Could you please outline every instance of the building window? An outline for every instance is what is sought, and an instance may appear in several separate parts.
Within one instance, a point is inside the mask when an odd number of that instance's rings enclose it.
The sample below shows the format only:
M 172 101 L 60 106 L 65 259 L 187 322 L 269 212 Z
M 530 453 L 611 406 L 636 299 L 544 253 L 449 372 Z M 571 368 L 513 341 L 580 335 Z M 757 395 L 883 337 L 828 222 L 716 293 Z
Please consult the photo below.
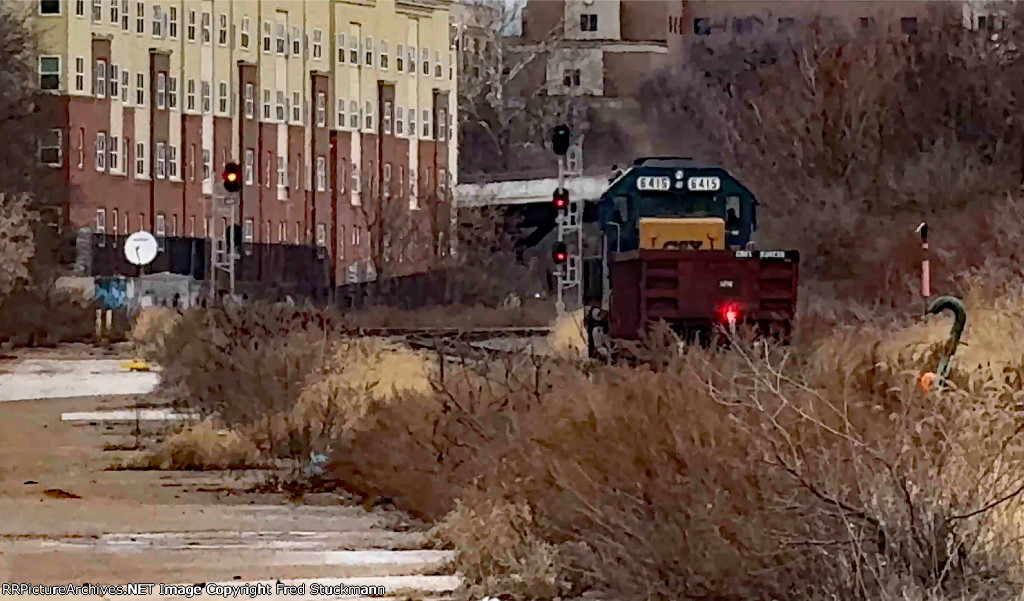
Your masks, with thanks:
M 130 75 L 127 70 L 121 70 L 121 98 L 122 102 L 127 104 L 129 101 L 129 91 Z
M 177 39 L 178 35 L 178 14 L 177 7 L 171 6 L 169 9 L 169 22 L 168 33 L 170 38 Z
M 565 69 L 563 75 L 563 85 L 568 88 L 579 87 L 581 83 L 581 69 Z
M 709 18 L 697 18 L 693 20 L 693 28 L 694 34 L 705 36 L 710 35 L 711 31 L 711 23 Z
M 398 137 L 404 135 L 404 109 L 400 106 L 396 106 L 396 114 L 395 133 Z
M 130 19 L 129 8 L 129 4 L 128 0 L 121 0 L 120 17 L 120 23 L 122 31 L 129 31 L 129 23 Z
M 254 181 L 254 151 L 251 149 L 246 149 L 244 161 L 244 179 L 246 185 L 253 185 Z
M 263 52 L 267 53 L 271 52 L 271 23 L 268 21 L 263 21 Z
M 251 119 L 254 117 L 254 88 L 252 83 L 245 83 L 245 107 L 244 109 L 246 118 Z
M 145 14 L 145 6 L 142 2 L 138 2 L 136 10 L 136 34 L 144 34 Z
M 85 128 L 79 128 L 78 137 L 78 157 L 77 166 L 80 170 L 84 168 L 85 143 L 86 137 L 85 132 Z
M 188 12 L 187 25 L 187 40 L 194 42 L 196 38 L 196 12 L 191 10 Z
M 285 26 L 283 23 L 277 23 L 275 29 L 275 33 L 277 54 L 284 56 L 287 54 L 287 44 Z
M 300 222 L 296 221 L 295 226 L 294 232 L 295 232 L 294 242 L 296 245 L 301 244 L 301 229 Z
M 179 174 L 178 171 L 178 164 L 177 147 L 172 145 L 168 145 L 167 150 L 167 165 L 168 177 L 171 179 L 178 179 Z
M 85 61 L 84 57 L 75 57 L 75 90 L 80 92 L 84 91 L 84 67 Z
M 136 147 L 135 166 L 136 176 L 140 177 L 142 176 L 146 176 L 146 164 L 145 159 L 146 155 L 144 142 L 137 142 Z
M 240 44 L 243 49 L 248 49 L 250 41 L 250 17 L 244 17 L 241 22 L 240 37 Z
M 415 108 L 410 108 L 408 112 L 409 124 L 408 129 L 408 133 L 410 137 L 415 138 L 417 135 L 417 112 Z
M 431 129 L 430 120 L 431 112 L 427 110 L 422 110 L 422 138 L 427 139 L 431 139 Z
M 117 136 L 110 136 L 108 147 L 109 157 L 109 168 L 111 172 L 116 172 L 120 170 L 119 152 L 120 148 L 119 144 L 119 140 Z
M 165 102 L 166 100 L 166 75 L 162 72 L 157 73 L 156 92 L 156 108 L 162 110 L 166 108 Z
M 212 166 L 212 154 L 211 150 L 207 149 L 203 149 L 203 172 L 202 174 L 204 182 L 211 180 Z
M 407 60 L 407 72 L 411 75 L 415 73 L 416 69 L 416 63 L 415 48 L 411 46 L 407 50 L 406 56 Z
M 300 96 L 300 92 L 295 91 L 292 96 L 291 111 L 292 115 L 291 117 L 292 121 L 298 123 L 302 121 L 302 115 L 301 113 L 302 109 Z
M 263 120 L 268 121 L 271 119 L 271 94 L 269 89 L 263 89 Z
M 120 80 L 118 68 L 116 65 L 108 65 L 109 97 L 113 100 L 119 100 L 120 98 L 119 84 Z
M 374 51 L 373 38 L 370 36 L 366 36 L 364 42 L 364 60 L 365 66 L 373 68 L 374 63 Z
M 598 14 L 581 14 L 580 21 L 581 31 L 586 32 L 596 32 L 598 29 Z
M 365 122 L 364 126 L 366 130 L 371 131 L 374 129 L 373 112 L 373 105 L 370 101 L 366 101 L 365 106 L 365 111 L 364 116 Z
M 440 109 L 438 113 L 437 128 L 437 140 L 440 142 L 445 142 L 447 135 L 447 111 L 444 109 Z
M 177 109 L 177 77 L 169 77 L 168 82 L 168 107 L 171 109 Z
M 440 52 L 435 50 L 434 57 L 434 74 L 435 78 L 440 79 L 443 77 L 443 65 L 442 67 Z
M 401 74 L 404 70 L 404 47 L 402 44 L 398 44 L 396 50 L 396 71 Z
M 201 103 L 202 113 L 206 114 L 211 111 L 211 89 L 210 82 L 203 81 L 201 84 Z
M 359 166 L 353 162 L 351 171 L 352 191 L 354 195 L 360 194 L 361 190 L 361 179 Z M 360 199 L 356 196 L 353 196 L 352 201 L 352 205 L 359 205 Z
M 162 8 L 158 5 L 153 5 L 152 26 L 152 35 L 155 37 L 163 37 L 163 31 L 162 27 L 163 19 Z
M 313 35 L 312 54 L 314 59 L 318 59 L 322 58 L 322 31 L 319 29 L 313 29 Z
M 156 216 L 155 235 L 162 238 L 166 236 L 166 219 L 164 214 L 157 214 Z
M 106 96 L 107 76 L 107 66 L 105 60 L 97 60 L 95 65 L 94 82 L 94 95 L 98 98 L 103 98 Z
M 383 123 L 384 133 L 390 135 L 392 132 L 392 116 L 391 112 L 392 108 L 392 103 L 389 101 L 385 101 L 384 103 L 382 119 Z
M 297 26 L 292 28 L 290 37 L 292 48 L 292 53 L 293 57 L 300 57 L 302 53 L 301 32 Z
M 349 118 L 349 123 L 350 129 L 357 130 L 359 129 L 359 113 L 358 102 L 352 99 L 349 104 L 350 111 Z
M 75 0 L 75 15 L 79 17 L 84 17 L 85 11 L 85 0 Z
M 285 99 L 285 95 L 283 91 L 277 91 L 276 104 L 276 115 L 277 121 L 282 122 L 286 121 Z
M 106 170 L 106 157 L 107 153 L 106 140 L 106 132 L 99 132 L 96 134 L 95 149 L 95 169 L 102 172 Z
M 220 46 L 227 46 L 228 36 L 228 19 L 226 14 L 221 13 L 219 16 L 218 41 Z
M 346 51 L 345 34 L 338 34 L 336 37 L 337 59 L 338 63 L 346 63 Z
M 254 239 L 254 219 L 246 219 L 244 223 L 243 230 L 243 242 L 249 244 L 253 243 Z
M 279 188 L 283 188 L 287 187 L 287 160 L 285 156 L 277 156 L 277 185 Z
M 102 0 L 92 0 L 92 6 L 91 17 L 92 21 L 97 23 L 102 20 Z
M 424 47 L 421 50 L 422 75 L 426 76 L 430 76 L 429 50 L 428 48 Z
M 382 40 L 380 44 L 380 57 L 379 61 L 381 70 L 385 70 L 389 69 L 389 60 L 388 45 L 387 41 Z
M 349 41 L 349 62 L 354 66 L 359 66 L 359 58 L 358 39 L 357 35 L 352 35 Z
M 415 168 L 410 168 L 409 175 L 409 208 L 412 210 L 418 210 L 419 208 L 417 191 L 418 187 L 417 174 Z
M 166 147 L 164 142 L 156 142 L 156 165 L 155 174 L 157 179 L 164 179 L 166 176 Z
M 195 79 L 188 79 L 186 87 L 186 109 L 190 111 L 195 111 Z
M 105 234 L 106 230 L 106 209 L 97 209 L 96 214 L 96 232 L 100 234 Z
M 326 247 L 326 226 L 322 223 L 318 223 L 316 226 L 316 242 L 317 246 L 322 247 Z
M 326 158 L 321 156 L 316 158 L 316 176 L 315 183 L 316 191 L 325 191 L 326 187 Z
M 918 33 L 918 23 L 916 17 L 905 17 L 900 19 L 902 33 L 909 35 L 914 35 Z
M 141 107 L 145 105 L 145 77 L 144 73 L 138 73 L 136 77 L 136 104 Z
M 339 99 L 337 109 L 337 128 L 342 129 L 346 128 L 347 124 L 346 119 L 346 99 Z
M 316 125 L 319 127 L 326 127 L 326 94 L 321 92 L 317 94 L 316 105 Z
M 41 136 L 38 142 L 38 154 L 40 162 L 53 167 L 58 167 L 62 166 L 62 131 L 59 129 L 50 129 Z
M 212 35 L 211 31 L 212 21 L 211 13 L 206 12 L 202 12 L 201 19 L 202 43 L 207 44 L 211 43 Z
M 195 144 L 190 144 L 188 152 L 187 163 L 187 176 L 190 181 L 195 182 L 195 151 L 196 149 Z
M 227 82 L 220 82 L 219 86 L 218 105 L 218 109 L 221 114 L 228 114 L 228 86 Z
M 267 151 L 265 154 L 264 167 L 264 182 L 267 189 L 270 189 L 272 180 L 271 175 L 271 166 L 273 162 L 273 156 L 271 152 Z

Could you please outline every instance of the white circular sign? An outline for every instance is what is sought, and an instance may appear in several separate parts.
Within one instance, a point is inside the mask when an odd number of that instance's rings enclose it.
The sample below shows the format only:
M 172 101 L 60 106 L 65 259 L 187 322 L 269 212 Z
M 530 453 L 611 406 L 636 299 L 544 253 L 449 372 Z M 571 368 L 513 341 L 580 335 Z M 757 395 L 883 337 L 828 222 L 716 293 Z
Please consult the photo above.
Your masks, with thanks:
M 156 257 L 158 250 L 158 245 L 157 241 L 153 235 L 146 231 L 140 231 L 132 234 L 125 240 L 124 247 L 125 258 L 131 263 L 135 265 L 145 265 L 152 262 Z

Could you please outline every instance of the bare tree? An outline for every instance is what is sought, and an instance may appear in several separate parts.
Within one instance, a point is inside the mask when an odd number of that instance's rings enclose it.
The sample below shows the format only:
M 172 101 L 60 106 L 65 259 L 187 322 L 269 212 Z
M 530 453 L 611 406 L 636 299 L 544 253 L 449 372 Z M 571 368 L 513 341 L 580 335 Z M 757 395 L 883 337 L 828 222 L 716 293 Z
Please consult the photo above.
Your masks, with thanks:
M 49 186 L 54 180 L 52 170 L 40 165 L 39 142 L 48 135 L 58 147 L 62 139 L 47 128 L 46 119 L 58 105 L 55 98 L 49 96 L 41 88 L 41 84 L 53 85 L 41 74 L 37 41 L 31 25 L 35 3 L 0 2 L 0 147 L 22 151 L 7 153 L 0 165 L 0 264 L 0 296 L 11 291 L 11 287 L 26 285 L 31 279 L 49 276 L 56 263 L 57 241 L 52 231 L 40 221 L 40 211 L 53 203 Z
M 988 256 L 1021 255 L 1013 240 L 993 240 L 989 232 L 1012 213 L 998 208 L 1008 194 L 1015 194 L 1020 183 L 1024 65 L 1015 52 L 1024 42 L 1020 28 L 1009 27 L 996 33 L 965 29 L 958 7 L 938 6 L 914 36 L 868 29 L 852 30 L 843 23 L 820 18 L 780 33 L 769 20 L 761 33 L 714 46 L 709 42 L 696 42 L 685 66 L 651 80 L 641 99 L 652 124 L 651 135 L 672 131 L 676 144 L 705 139 L 709 156 L 734 170 L 762 198 L 762 244 L 801 249 L 810 275 L 819 280 L 849 284 L 850 295 L 911 299 L 917 247 L 909 231 L 924 218 L 945 234 L 941 240 L 940 273 L 947 275 L 981 263 Z
M 30 280 L 29 265 L 35 253 L 33 226 L 34 218 L 26 195 L 10 195 L 0 194 L 0 301 L 19 288 L 28 284 Z
M 548 133 L 557 121 L 574 120 L 579 131 L 585 121 L 586 112 L 579 96 L 548 96 L 546 88 L 546 57 L 554 50 L 560 47 L 571 24 L 561 21 L 538 40 L 529 42 L 507 36 L 519 16 L 516 4 L 492 0 L 482 0 L 471 5 L 469 27 L 473 33 L 464 39 L 465 47 L 460 48 L 463 65 L 459 73 L 460 167 L 463 173 L 504 173 L 529 169 L 538 159 Z M 550 163 L 550 156 L 542 158 Z

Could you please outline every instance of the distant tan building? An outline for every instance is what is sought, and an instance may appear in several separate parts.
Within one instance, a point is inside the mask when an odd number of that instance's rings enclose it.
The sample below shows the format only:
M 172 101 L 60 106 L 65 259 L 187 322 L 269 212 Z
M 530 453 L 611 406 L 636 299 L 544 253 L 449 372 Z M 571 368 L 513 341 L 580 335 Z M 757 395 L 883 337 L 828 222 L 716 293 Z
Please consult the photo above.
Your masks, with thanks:
M 588 172 L 609 170 L 611 163 L 630 160 L 623 152 L 631 146 L 630 140 L 614 139 L 609 123 L 639 118 L 636 97 L 645 78 L 665 66 L 668 54 L 667 21 L 673 3 L 656 0 L 529 0 L 526 4 L 522 21 L 522 43 L 527 46 L 549 39 L 553 33 L 562 37 L 556 48 L 541 55 L 526 71 L 519 85 L 527 93 L 543 93 L 555 97 L 569 95 L 586 97 L 590 108 L 591 128 L 583 142 L 582 164 Z
M 695 39 L 702 37 L 712 40 L 747 35 L 762 27 L 782 29 L 795 26 L 817 16 L 836 19 L 856 28 L 882 28 L 891 33 L 902 35 L 914 35 L 933 10 L 959 6 L 964 26 L 973 29 L 998 29 L 1005 20 L 1004 3 L 972 0 L 957 2 L 938 0 L 784 0 L 768 2 L 743 0 L 724 1 L 718 0 L 690 0 L 674 2 L 669 16 L 668 47 L 674 64 L 685 64 L 687 57 L 686 47 Z

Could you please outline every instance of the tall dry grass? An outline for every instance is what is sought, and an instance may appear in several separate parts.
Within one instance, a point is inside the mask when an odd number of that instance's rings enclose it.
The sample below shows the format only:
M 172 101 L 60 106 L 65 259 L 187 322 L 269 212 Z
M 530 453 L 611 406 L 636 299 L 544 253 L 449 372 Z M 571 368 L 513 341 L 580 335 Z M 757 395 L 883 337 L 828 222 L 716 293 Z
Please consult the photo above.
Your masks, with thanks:
M 203 430 L 180 436 L 153 464 L 218 466 L 198 440 L 223 444 L 224 465 L 261 464 L 284 459 L 299 467 L 317 452 L 329 455 L 327 474 L 308 481 L 392 504 L 437 524 L 436 537 L 456 548 L 469 595 L 506 594 L 525 599 L 563 597 L 593 590 L 620 599 L 1010 599 L 1023 587 L 1020 500 L 1024 485 L 1024 446 L 1020 441 L 1024 348 L 999 337 L 1017 332 L 1024 296 L 978 288 L 968 299 L 967 348 L 951 374 L 951 386 L 938 394 L 922 394 L 915 385 L 916 374 L 935 368 L 948 317 L 921 318 L 889 329 L 869 324 L 835 331 L 815 345 L 778 347 L 744 336 L 716 349 L 680 346 L 668 330 L 653 331 L 639 366 L 595 365 L 569 353 L 529 351 L 486 360 L 456 357 L 445 361 L 381 341 L 346 339 L 323 314 L 218 311 L 189 312 L 168 339 L 165 384 L 177 387 L 185 403 L 209 417 Z

